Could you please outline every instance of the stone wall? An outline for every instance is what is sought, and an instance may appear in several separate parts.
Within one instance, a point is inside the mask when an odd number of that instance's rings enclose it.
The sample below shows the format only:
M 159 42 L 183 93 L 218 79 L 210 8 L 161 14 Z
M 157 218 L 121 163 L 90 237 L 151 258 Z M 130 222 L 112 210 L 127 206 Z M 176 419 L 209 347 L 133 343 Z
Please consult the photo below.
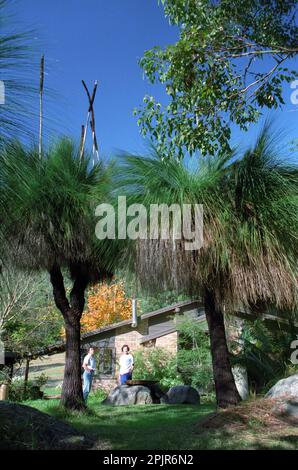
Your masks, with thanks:
M 100 378 L 94 378 L 92 385 L 92 388 L 93 390 L 100 389 L 104 390 L 107 394 L 108 393 L 115 388 L 118 384 L 117 377 L 105 377 L 107 378 L 102 377 Z
M 103 376 L 94 378 L 93 385 L 93 389 L 101 388 L 108 392 L 114 388 L 118 383 L 118 376 L 119 372 L 118 361 L 122 353 L 121 349 L 123 345 L 127 344 L 129 346 L 132 353 L 138 350 L 143 347 L 140 343 L 140 339 L 147 334 L 148 328 L 148 324 L 147 320 L 144 320 L 138 324 L 137 328 L 133 328 L 129 325 L 120 327 L 114 330 L 110 333 L 113 335 L 109 340 L 105 340 L 105 347 L 111 347 L 115 348 L 116 356 L 116 365 L 114 371 L 114 376 L 106 377 Z M 99 341 L 93 344 L 100 347 L 103 347 L 103 341 Z
M 167 335 L 156 338 L 155 347 L 159 347 L 165 349 L 171 353 L 176 355 L 177 351 L 178 335 L 177 331 L 174 332 Z
M 123 345 L 127 344 L 132 352 L 138 350 L 142 348 L 140 341 L 142 337 L 148 334 L 148 320 L 143 320 L 139 323 L 137 328 L 132 328 L 131 326 L 127 326 L 121 327 L 116 329 L 115 334 L 115 341 L 116 355 L 118 359 L 122 353 L 121 349 Z

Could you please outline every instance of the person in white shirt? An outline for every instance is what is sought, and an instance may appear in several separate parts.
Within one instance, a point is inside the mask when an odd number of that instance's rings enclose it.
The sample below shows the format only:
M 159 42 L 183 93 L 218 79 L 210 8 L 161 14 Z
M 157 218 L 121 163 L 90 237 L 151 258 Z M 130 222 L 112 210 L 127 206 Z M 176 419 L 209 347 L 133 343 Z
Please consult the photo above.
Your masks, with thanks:
M 120 385 L 124 385 L 125 384 L 127 380 L 131 380 L 132 379 L 132 375 L 134 364 L 134 360 L 132 354 L 130 354 L 130 349 L 128 345 L 123 345 L 121 349 L 122 353 L 123 353 L 120 357 L 119 362 L 120 366 L 119 377 Z
M 87 402 L 87 399 L 91 389 L 93 377 L 96 365 L 96 361 L 94 356 L 95 350 L 94 348 L 90 347 L 88 353 L 84 358 L 82 366 L 84 370 L 83 377 L 83 397 L 85 402 Z

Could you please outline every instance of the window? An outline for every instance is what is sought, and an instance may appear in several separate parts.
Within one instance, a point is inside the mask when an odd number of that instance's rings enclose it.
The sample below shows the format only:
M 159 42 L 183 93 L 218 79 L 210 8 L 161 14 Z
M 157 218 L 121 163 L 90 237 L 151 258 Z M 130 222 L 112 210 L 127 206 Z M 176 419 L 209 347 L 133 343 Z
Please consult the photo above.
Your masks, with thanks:
M 96 368 L 97 370 L 97 374 L 95 375 L 104 376 L 110 376 L 114 375 L 116 360 L 116 355 L 115 348 L 110 348 L 102 347 L 104 348 L 99 348 L 96 359 L 97 359 L 97 364 Z
M 152 348 L 156 346 L 156 339 L 152 339 L 152 340 L 147 341 L 143 343 L 143 347 L 146 348 Z

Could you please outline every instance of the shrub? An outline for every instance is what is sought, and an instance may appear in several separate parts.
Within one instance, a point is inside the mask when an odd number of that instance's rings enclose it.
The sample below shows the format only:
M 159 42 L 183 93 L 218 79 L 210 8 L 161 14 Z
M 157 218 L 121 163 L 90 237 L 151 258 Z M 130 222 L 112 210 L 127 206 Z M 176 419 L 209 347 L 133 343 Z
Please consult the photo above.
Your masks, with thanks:
M 200 389 L 207 393 L 213 392 L 214 388 L 212 362 L 211 358 L 209 337 L 202 328 L 201 324 L 193 322 L 189 319 L 184 319 L 177 323 L 177 328 L 179 333 L 178 350 L 177 359 L 178 365 L 178 369 L 182 378 L 183 383 Z
M 9 387 L 9 401 L 19 402 L 27 400 L 34 400 L 42 398 L 43 394 L 40 389 L 47 382 L 48 378 L 45 374 L 41 374 L 41 375 L 37 377 L 33 380 L 28 380 L 25 390 L 25 381 L 21 378 L 17 378 L 11 381 Z
M 10 377 L 9 368 L 5 366 L 0 371 L 0 385 L 3 384 L 9 384 L 11 380 Z
M 157 380 L 163 388 L 169 388 L 172 386 L 182 383 L 182 379 L 177 369 L 177 358 L 172 354 L 159 347 L 155 347 L 153 348 L 148 348 L 134 353 L 134 359 L 135 367 L 133 377 L 134 379 Z
M 174 355 L 163 349 L 158 347 L 147 348 L 134 354 L 135 360 L 134 379 L 158 380 L 162 387 L 167 388 L 180 384 L 190 385 L 203 391 L 209 395 L 214 389 L 213 374 L 210 350 L 209 338 L 202 329 L 200 325 L 190 320 L 183 319 L 177 325 L 177 329 L 179 334 L 178 347 L 178 352 Z
M 103 401 L 107 396 L 107 392 L 100 388 L 95 389 L 90 395 L 90 399 L 93 399 L 99 402 Z
M 296 332 L 294 329 L 289 331 L 275 326 L 269 328 L 266 323 L 259 319 L 253 322 L 249 322 L 245 323 L 241 337 L 242 346 L 241 351 L 233 360 L 247 368 L 250 387 L 256 393 L 264 393 L 280 379 L 292 374 L 297 373 L 298 367 L 294 365 L 290 362 L 291 350 L 290 346 L 291 342 L 295 337 Z

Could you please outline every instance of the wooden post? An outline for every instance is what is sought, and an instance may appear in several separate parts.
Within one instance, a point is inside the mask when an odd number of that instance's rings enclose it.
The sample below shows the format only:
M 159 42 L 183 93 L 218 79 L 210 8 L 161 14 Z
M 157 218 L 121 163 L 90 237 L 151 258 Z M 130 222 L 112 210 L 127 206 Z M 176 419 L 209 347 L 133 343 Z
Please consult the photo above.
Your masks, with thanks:
M 29 370 L 30 360 L 27 356 L 26 361 L 25 371 L 24 382 L 24 399 L 25 397 L 25 396 L 27 388 L 29 374 Z
M 8 398 L 8 385 L 6 384 L 2 384 L 0 387 L 0 401 L 7 400 Z

